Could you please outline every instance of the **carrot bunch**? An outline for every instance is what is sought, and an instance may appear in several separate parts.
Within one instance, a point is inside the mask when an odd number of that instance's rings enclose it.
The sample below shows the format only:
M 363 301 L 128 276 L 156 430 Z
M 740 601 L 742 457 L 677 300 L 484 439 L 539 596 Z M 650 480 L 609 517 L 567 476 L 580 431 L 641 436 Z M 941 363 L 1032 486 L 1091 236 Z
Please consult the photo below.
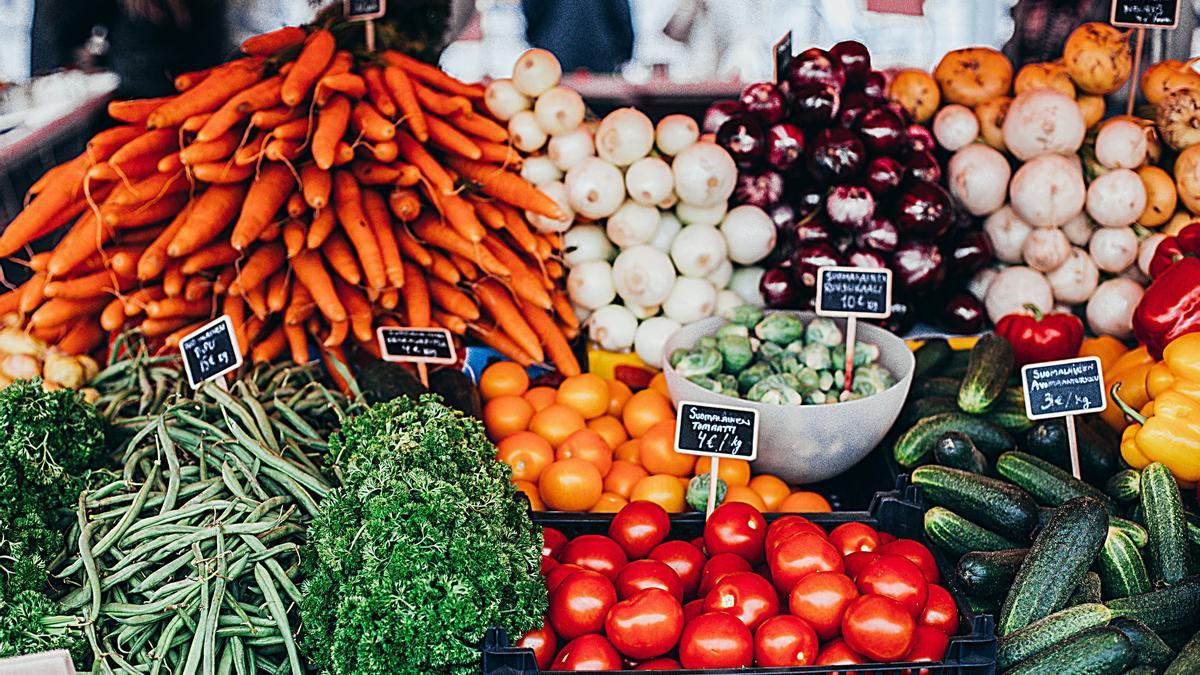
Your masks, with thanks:
M 460 82 L 435 67 L 393 51 L 358 58 L 341 48 L 330 30 L 285 28 L 246 41 L 241 59 L 176 78 L 174 97 L 111 103 L 108 113 L 119 125 L 93 136 L 83 154 L 49 171 L 31 190 L 32 200 L 0 236 L 0 255 L 12 256 L 40 237 L 62 230 L 57 246 L 28 260 L 32 279 L 0 297 L 0 313 L 19 312 L 29 332 L 73 354 L 97 348 L 108 332 L 132 327 L 170 347 L 195 327 L 222 313 L 232 317 L 241 344 L 254 361 L 270 361 L 288 354 L 298 362 L 307 361 L 310 340 L 338 356 L 348 342 L 376 354 L 375 328 L 382 325 L 441 326 L 459 335 L 471 335 L 521 363 L 550 362 L 569 376 L 580 371 L 568 344 L 580 328 L 563 291 L 558 237 L 531 229 L 525 213 L 562 218 L 558 205 L 518 175 L 521 157 L 510 145 L 507 130 L 485 113 L 482 86 Z

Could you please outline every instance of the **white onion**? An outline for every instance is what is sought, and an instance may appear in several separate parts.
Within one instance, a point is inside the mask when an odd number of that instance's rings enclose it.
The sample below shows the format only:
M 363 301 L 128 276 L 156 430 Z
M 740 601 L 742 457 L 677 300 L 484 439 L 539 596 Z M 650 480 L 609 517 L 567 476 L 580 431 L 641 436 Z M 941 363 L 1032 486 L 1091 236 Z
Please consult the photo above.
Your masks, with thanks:
M 657 204 L 657 205 L 660 210 L 669 210 L 675 208 L 679 201 L 677 193 L 673 190 L 667 195 L 668 196 Z
M 663 348 L 670 337 L 681 328 L 679 323 L 667 317 L 655 317 L 643 321 L 638 327 L 635 335 L 634 348 L 637 355 L 648 365 L 655 368 L 663 368 Z
M 1008 161 L 998 150 L 981 143 L 971 143 L 960 149 L 951 157 L 947 167 L 948 185 L 950 191 L 967 209 L 972 215 L 981 216 L 994 212 L 1004 206 L 1011 170 Z
M 567 171 L 565 180 L 570 206 L 578 213 L 589 219 L 597 220 L 608 217 L 620 207 L 625 197 L 624 181 L 620 170 L 604 160 L 594 157 L 587 157 Z
M 671 257 L 680 273 L 686 276 L 702 278 L 716 270 L 727 257 L 727 250 L 725 238 L 718 229 L 710 225 L 688 225 L 677 234 L 670 248 Z
M 725 289 L 732 278 L 734 268 L 733 264 L 729 259 L 725 259 L 721 263 L 714 271 L 705 276 L 705 279 L 714 285 L 718 290 Z
M 1122 340 L 1132 336 L 1132 316 L 1144 293 L 1143 287 L 1134 280 L 1123 278 L 1115 278 L 1104 282 L 1098 286 L 1090 298 L 1085 312 L 1088 324 L 1093 332 L 1100 335 L 1110 335 Z
M 656 143 L 659 151 L 668 156 L 674 156 L 697 141 L 699 137 L 699 128 L 695 120 L 689 116 L 681 114 L 672 114 L 661 119 L 656 128 Z
M 1123 272 L 1136 262 L 1138 256 L 1139 244 L 1138 239 L 1132 228 L 1121 228 L 1105 227 L 1097 230 L 1093 235 L 1089 244 L 1089 253 L 1101 271 L 1116 274 Z
M 534 105 L 534 114 L 541 128 L 548 134 L 552 136 L 567 134 L 578 128 L 583 121 L 585 113 L 585 107 L 582 97 L 574 90 L 561 86 L 555 86 L 539 95 Z
M 552 137 L 549 142 L 547 155 L 561 171 L 567 171 L 586 158 L 594 155 L 594 147 L 591 133 L 585 128 L 579 128 L 569 133 Z
M 733 291 L 727 289 L 718 291 L 715 314 L 721 315 L 747 302 L 739 295 Z
M 533 98 L 540 95 L 560 82 L 562 73 L 561 66 L 556 57 L 551 53 L 543 49 L 530 49 L 523 53 L 514 65 L 512 79 L 514 86 L 524 95 Z
M 985 299 L 987 291 L 995 277 L 999 275 L 999 270 L 995 267 L 987 267 L 977 272 L 968 283 L 966 289 L 970 294 L 981 301 Z
M 761 306 L 765 305 L 760 290 L 760 282 L 765 270 L 758 266 L 736 267 L 728 288 L 739 296 L 746 303 Z
M 505 78 L 492 81 L 485 90 L 484 99 L 488 111 L 499 120 L 507 122 L 512 116 L 521 111 L 530 109 L 530 100 L 518 90 L 510 79 Z
M 567 284 L 568 295 L 574 304 L 592 310 L 602 307 L 612 302 L 616 296 L 611 266 L 605 260 L 593 260 L 572 267 L 568 275 Z
M 671 211 L 662 211 L 656 233 L 650 245 L 659 250 L 665 253 L 669 253 L 671 245 L 675 237 L 682 228 L 682 224 Z
M 1082 212 L 1060 227 L 1073 245 L 1082 247 L 1086 246 L 1091 237 L 1094 230 L 1094 225 L 1085 212 Z
M 934 136 L 940 145 L 950 151 L 956 151 L 975 141 L 979 134 L 979 125 L 977 117 L 971 109 L 959 104 L 951 104 L 942 108 L 935 116 L 932 127 Z
M 659 305 L 666 300 L 676 280 L 675 268 L 667 254 L 650 246 L 642 245 L 623 250 L 617 257 L 613 264 L 613 280 L 617 293 L 626 301 L 646 306 Z
M 682 202 L 701 207 L 711 207 L 727 201 L 733 191 L 737 175 L 737 167 L 729 153 L 715 143 L 707 142 L 697 142 L 678 154 L 672 164 L 676 192 Z
M 1095 155 L 1100 164 L 1110 169 L 1117 168 L 1135 169 L 1144 162 L 1148 151 L 1148 143 L 1145 133 L 1140 125 L 1127 119 L 1114 119 L 1105 123 L 1098 132 L 1095 141 Z
M 1032 231 L 1026 239 L 1022 251 L 1022 257 L 1025 263 L 1033 269 L 1044 273 L 1054 270 L 1067 260 L 1071 252 L 1071 245 L 1065 234 L 1059 228 L 1040 228 Z
M 1052 289 L 1054 297 L 1057 302 L 1074 305 L 1086 302 L 1091 296 L 1099 281 L 1099 271 L 1091 257 L 1081 248 L 1073 247 L 1066 261 L 1057 268 L 1046 275 Z
M 608 305 L 593 312 L 587 321 L 590 339 L 602 349 L 609 351 L 622 351 L 630 349 L 634 344 L 638 321 L 628 309 L 619 305 Z
M 536 120 L 533 112 L 527 110 L 516 113 L 508 120 L 508 132 L 514 146 L 523 152 L 531 153 L 541 149 L 546 142 L 548 137 Z
M 770 216 L 760 208 L 752 205 L 741 205 L 731 210 L 722 221 L 721 231 L 726 241 L 729 258 L 736 263 L 744 265 L 752 264 L 764 258 L 774 249 L 776 242 L 777 230 Z
M 1013 176 L 1009 188 L 1011 206 L 1022 219 L 1033 227 L 1058 227 L 1074 217 L 1083 209 L 1086 191 L 1079 162 L 1058 154 L 1043 154 L 1023 164 Z M 1047 90 L 1032 90 L 1038 92 Z
M 1094 179 L 1087 190 L 1087 211 L 1093 220 L 1104 227 L 1123 228 L 1133 223 L 1140 217 L 1146 206 L 1146 197 L 1145 186 L 1138 174 L 1130 169 L 1115 169 Z
M 625 176 L 626 189 L 631 198 L 638 203 L 656 206 L 671 195 L 674 187 L 674 178 L 670 167 L 663 159 L 656 157 L 645 157 L 634 162 L 627 170 Z
M 683 202 L 679 203 L 675 209 L 676 215 L 683 224 L 718 225 L 725 218 L 727 211 L 727 203 L 723 201 L 712 206 L 702 207 Z
M 521 176 L 536 186 L 555 181 L 561 180 L 563 174 L 547 156 L 533 156 L 525 159 L 521 171 Z
M 616 250 L 605 233 L 604 229 L 597 225 L 591 224 L 577 224 L 565 232 L 563 236 L 563 259 L 569 268 L 587 262 L 598 260 L 608 261 L 616 256 Z
M 620 248 L 626 248 L 637 245 L 648 244 L 655 236 L 660 218 L 658 209 L 653 206 L 645 206 L 630 200 L 625 203 L 607 219 L 606 232 L 610 240 Z
M 663 312 L 666 316 L 684 325 L 712 316 L 716 307 L 717 292 L 714 286 L 706 280 L 702 279 L 686 277 L 680 277 L 676 282 L 670 294 L 662 306 Z
M 1161 233 L 1155 233 L 1141 240 L 1139 247 L 1139 251 L 1137 263 L 1140 271 L 1149 278 L 1150 272 L 1149 267 L 1158 246 L 1168 235 Z
M 1017 215 L 1010 206 L 1005 206 L 989 216 L 984 223 L 984 231 L 991 242 L 995 257 L 1001 262 L 1010 263 L 1017 263 L 1022 261 L 1024 243 L 1033 229 Z
M 634 108 L 622 108 L 612 112 L 602 120 L 596 132 L 595 143 L 598 156 L 617 166 L 627 166 L 650 153 L 654 143 L 654 128 L 649 118 L 642 112 Z
M 1059 91 L 1046 88 L 1027 90 L 1016 96 L 1007 110 L 1002 128 L 1004 143 L 1008 150 L 1020 160 L 1027 161 L 1043 154 L 1074 154 L 1083 143 L 1086 127 L 1082 112 L 1074 99 Z
M 579 322 L 585 322 L 590 317 L 592 310 L 572 304 L 572 310 Z
M 1024 312 L 1024 304 L 1032 304 L 1044 312 L 1049 312 L 1053 306 L 1053 294 L 1049 283 L 1043 274 L 1025 266 L 1013 266 L 1004 269 L 994 278 L 988 288 L 984 301 L 989 318 L 994 323 L 1009 314 Z
M 556 181 L 539 185 L 539 190 L 554 201 L 563 213 L 562 219 L 556 220 L 546 216 L 529 211 L 525 212 L 527 221 L 540 232 L 547 233 L 563 232 L 570 228 L 575 218 L 575 213 L 569 202 L 568 190 L 564 183 Z
M 624 305 L 639 321 L 651 318 L 661 313 L 661 305 L 645 306 L 639 305 L 626 301 Z

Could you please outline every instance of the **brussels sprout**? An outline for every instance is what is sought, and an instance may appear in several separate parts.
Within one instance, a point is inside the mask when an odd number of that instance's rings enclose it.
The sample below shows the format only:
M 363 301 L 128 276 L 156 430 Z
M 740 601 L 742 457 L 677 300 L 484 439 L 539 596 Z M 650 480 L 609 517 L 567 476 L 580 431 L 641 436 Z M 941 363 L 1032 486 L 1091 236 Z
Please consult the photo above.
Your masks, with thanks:
M 894 379 L 886 369 L 878 364 L 873 363 L 854 368 L 851 390 L 864 396 L 870 396 L 882 392 L 894 384 Z
M 715 348 L 701 348 L 692 350 L 674 366 L 678 373 L 683 377 L 708 376 L 720 371 L 722 364 L 721 353 Z
M 798 380 L 787 373 L 769 375 L 758 381 L 748 392 L 746 398 L 758 402 L 781 405 L 799 405 L 803 403 L 803 397 L 797 390 Z
M 704 336 L 698 340 L 693 349 L 699 349 L 716 348 L 717 344 L 717 338 L 714 336 Z
M 844 388 L 845 380 L 845 373 L 844 368 L 833 371 L 834 382 L 832 389 L 836 390 L 840 390 Z
M 740 397 L 737 379 L 733 374 L 717 374 L 714 378 L 721 388 L 720 393 L 733 397 Z
M 829 347 L 818 342 L 810 342 L 805 346 L 800 358 L 807 367 L 817 370 L 823 370 L 831 367 L 832 362 Z
M 691 382 L 703 388 L 708 391 L 715 393 L 722 393 L 722 387 L 720 383 L 712 377 L 704 376 L 694 376 L 686 378 Z
M 677 366 L 690 351 L 684 348 L 674 350 L 669 358 L 669 362 L 672 368 Z
M 786 345 L 785 350 L 789 353 L 798 355 L 802 353 L 804 349 L 805 345 L 802 340 L 797 340 Z
M 718 340 L 718 349 L 723 360 L 723 372 L 736 374 L 747 367 L 754 359 L 754 353 L 748 337 L 737 335 L 725 335 Z
M 856 367 L 869 364 L 878 360 L 879 356 L 879 348 L 875 345 L 860 342 L 856 342 L 855 349 L 855 359 L 854 364 Z M 830 349 L 831 363 L 832 367 L 836 370 L 844 370 L 845 366 L 845 344 L 840 344 Z
M 706 511 L 708 502 L 709 484 L 711 473 L 706 472 L 692 478 L 689 482 L 686 492 L 685 500 L 689 507 L 698 511 Z M 727 485 L 723 479 L 717 477 L 716 500 L 718 504 L 723 501 L 727 492 Z
M 749 330 L 747 327 L 737 324 L 730 323 L 724 325 L 716 332 L 715 336 L 719 340 L 724 337 L 731 336 L 740 336 L 749 338 L 750 334 Z
M 744 394 L 749 391 L 752 386 L 762 379 L 774 373 L 766 362 L 759 361 L 742 370 L 737 376 L 738 389 Z
M 783 347 L 773 342 L 763 341 L 758 350 L 759 359 L 766 361 L 776 361 L 786 353 Z
M 813 319 L 806 328 L 804 337 L 807 343 L 818 343 L 831 348 L 843 343 L 844 339 L 842 331 L 833 319 L 824 317 Z
M 816 390 L 806 394 L 804 398 L 806 403 L 819 405 L 828 403 L 833 401 L 832 395 L 822 391 Z
M 780 372 L 788 373 L 795 375 L 804 368 L 800 360 L 795 354 L 790 353 L 786 353 L 777 359 L 775 364 Z
M 755 335 L 761 339 L 769 341 L 779 345 L 786 345 L 802 338 L 804 331 L 804 323 L 795 315 L 784 313 L 776 313 L 767 316 L 755 325 Z
M 844 402 L 864 398 L 863 394 L 853 391 L 847 392 L 841 392 L 838 398 L 838 402 Z
M 811 391 L 819 388 L 820 377 L 817 371 L 811 368 L 803 367 L 798 372 L 794 373 L 800 385 L 797 389 L 803 393 L 807 393 Z
M 819 382 L 818 387 L 824 391 L 829 391 L 832 387 L 834 383 L 834 376 L 832 372 L 828 370 L 822 370 L 819 375 Z M 844 380 L 844 373 L 843 378 Z
M 752 349 L 757 353 L 760 349 L 763 344 L 763 342 L 756 337 L 751 335 L 749 338 L 751 342 Z
M 761 308 L 753 305 L 745 304 L 730 309 L 724 314 L 724 318 L 732 324 L 739 325 L 748 329 L 753 328 L 763 319 L 764 314 Z

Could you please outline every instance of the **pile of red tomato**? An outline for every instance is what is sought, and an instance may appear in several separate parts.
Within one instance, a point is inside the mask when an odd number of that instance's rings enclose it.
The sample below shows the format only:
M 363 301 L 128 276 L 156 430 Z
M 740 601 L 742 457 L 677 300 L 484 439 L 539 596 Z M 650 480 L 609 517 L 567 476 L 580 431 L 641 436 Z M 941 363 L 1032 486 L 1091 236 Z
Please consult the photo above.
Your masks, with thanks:
M 533 648 L 541 670 L 586 670 L 768 667 L 940 661 L 958 625 L 958 612 L 950 593 L 938 584 L 939 574 L 932 553 L 918 541 L 895 538 L 860 522 L 844 523 L 829 532 L 800 515 L 784 515 L 768 525 L 760 511 L 744 503 L 726 503 L 715 509 L 697 540 L 667 540 L 671 525 L 667 512 L 654 502 L 630 502 L 614 516 L 607 535 L 585 534 L 569 540 L 554 528 L 545 528 L 542 568 L 549 592 L 549 607 L 543 626 L 523 636 L 517 646 Z

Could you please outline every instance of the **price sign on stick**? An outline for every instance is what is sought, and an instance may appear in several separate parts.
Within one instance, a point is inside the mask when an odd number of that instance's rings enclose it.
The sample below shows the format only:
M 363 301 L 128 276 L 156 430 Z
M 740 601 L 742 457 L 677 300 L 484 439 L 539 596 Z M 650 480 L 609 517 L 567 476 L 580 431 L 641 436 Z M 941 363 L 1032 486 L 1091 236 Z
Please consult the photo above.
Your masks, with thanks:
M 448 330 L 441 328 L 406 328 L 381 326 L 376 330 L 382 358 L 386 361 L 416 363 L 421 381 L 424 385 L 428 386 L 427 364 L 454 364 L 457 359 L 453 338 Z
M 1030 364 L 1023 367 L 1021 373 L 1027 417 L 1032 420 L 1065 416 L 1073 475 L 1080 479 L 1080 467 L 1076 435 L 1075 414 L 1103 412 L 1107 405 L 1102 367 L 1099 357 L 1085 357 L 1058 361 Z
M 1146 29 L 1175 29 L 1179 22 L 1181 0 L 1112 0 L 1110 22 L 1113 26 L 1133 28 L 1137 30 L 1133 54 L 1134 58 L 1129 84 L 1127 107 L 1127 115 L 1132 115 L 1140 75 L 1141 61 Z
M 793 57 L 793 41 L 792 32 L 788 31 L 773 47 L 774 63 L 774 82 L 779 83 L 786 72 L 787 67 Z
M 387 0 L 344 0 L 344 14 L 350 21 L 365 21 L 365 40 L 368 51 L 375 52 L 375 29 L 374 20 L 382 17 L 387 11 Z
M 228 315 L 224 315 L 185 336 L 179 343 L 189 384 L 194 388 L 207 381 L 217 379 L 220 386 L 226 388 L 223 375 L 240 367 L 243 361 L 241 351 L 231 319 Z
M 845 360 L 845 379 L 843 391 L 851 391 L 853 372 L 853 362 L 858 318 L 887 318 L 891 313 L 892 273 L 890 269 L 846 267 L 828 267 L 818 268 L 817 282 L 816 313 L 821 316 L 836 317 L 847 317 Z
M 759 425 L 758 412 L 750 408 L 704 404 L 695 402 L 681 401 L 678 406 L 674 446 L 678 453 L 711 457 L 707 514 L 711 514 L 715 506 L 719 462 L 722 457 L 752 461 L 757 458 L 757 442 Z

